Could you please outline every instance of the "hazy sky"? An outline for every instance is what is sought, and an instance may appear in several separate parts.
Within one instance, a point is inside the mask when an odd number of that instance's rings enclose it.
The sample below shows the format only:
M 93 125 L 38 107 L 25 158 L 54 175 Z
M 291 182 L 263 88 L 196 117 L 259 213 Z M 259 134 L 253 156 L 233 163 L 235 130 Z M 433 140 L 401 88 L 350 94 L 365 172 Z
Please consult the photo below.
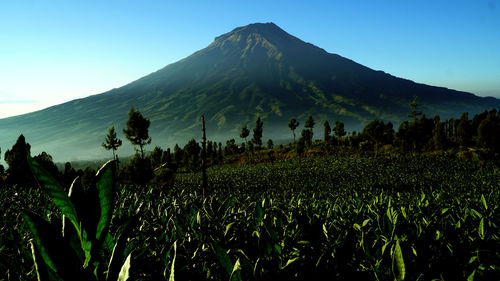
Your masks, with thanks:
M 423 83 L 472 92 L 479 95 L 500 97 L 500 0 L 426 0 L 302 1 L 242 1 L 238 0 L 224 1 L 138 1 L 114 0 L 84 1 L 50 0 L 44 1 L 0 0 L 0 118 L 26 112 L 105 91 L 128 83 L 187 56 L 211 43 L 215 37 L 240 26 L 256 22 L 273 22 L 289 33 L 307 42 L 313 43 L 331 53 L 336 53 L 374 69 L 383 70 L 391 74 Z

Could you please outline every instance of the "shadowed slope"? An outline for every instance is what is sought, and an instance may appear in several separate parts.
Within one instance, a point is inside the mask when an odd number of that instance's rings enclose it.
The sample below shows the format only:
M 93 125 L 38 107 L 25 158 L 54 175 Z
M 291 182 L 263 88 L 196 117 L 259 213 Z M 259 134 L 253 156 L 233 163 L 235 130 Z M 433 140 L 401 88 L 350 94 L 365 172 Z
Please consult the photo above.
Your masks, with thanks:
M 35 151 L 46 150 L 58 160 L 66 160 L 75 157 L 83 158 L 102 157 L 108 155 L 100 147 L 108 128 L 114 125 L 119 133 L 125 125 L 128 111 L 132 105 L 151 120 L 151 135 L 154 143 L 163 146 L 186 143 L 192 137 L 199 139 L 200 117 L 203 113 L 207 121 L 207 131 L 209 139 L 223 140 L 230 138 L 238 139 L 240 126 L 247 124 L 252 128 L 256 116 L 261 116 L 264 122 L 264 138 L 289 138 L 290 133 L 286 125 L 289 118 L 294 116 L 302 123 L 310 113 L 319 123 L 323 120 L 344 120 L 348 129 L 358 129 L 375 118 L 398 123 L 407 119 L 410 101 L 416 94 L 427 117 L 439 114 L 442 118 L 457 117 L 464 111 L 473 113 L 500 106 L 500 101 L 493 98 L 480 98 L 472 94 L 419 84 L 392 76 L 381 71 L 375 71 L 335 54 L 328 53 L 287 33 L 273 23 L 245 25 L 218 37 L 207 47 L 179 61 L 129 84 L 102 94 L 73 101 L 30 114 L 0 120 L 0 129 L 2 133 L 1 147 L 10 147 L 20 133 L 24 133 Z

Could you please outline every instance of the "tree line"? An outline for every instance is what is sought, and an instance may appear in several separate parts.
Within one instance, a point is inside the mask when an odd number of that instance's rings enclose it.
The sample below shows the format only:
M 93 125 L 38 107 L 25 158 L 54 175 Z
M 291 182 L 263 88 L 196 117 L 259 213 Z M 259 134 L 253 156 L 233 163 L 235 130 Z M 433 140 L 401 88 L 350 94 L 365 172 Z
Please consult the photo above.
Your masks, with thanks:
M 272 161 L 284 154 L 296 156 L 300 156 L 309 151 L 324 153 L 334 153 L 347 150 L 351 153 L 365 153 L 377 155 L 381 153 L 420 153 L 453 150 L 481 149 L 486 155 L 497 156 L 500 152 L 500 112 L 495 109 L 477 114 L 470 120 L 468 113 L 463 113 L 459 119 L 450 119 L 442 121 L 438 115 L 428 119 L 420 110 L 416 97 L 410 104 L 409 120 L 402 122 L 396 131 L 392 123 L 376 119 L 367 124 L 361 132 L 347 132 L 342 121 L 335 120 L 333 129 L 328 120 L 323 122 L 323 136 L 314 139 L 314 130 L 316 123 L 312 115 L 308 115 L 298 138 L 296 133 L 301 123 L 293 116 L 287 124 L 293 138 L 293 143 L 275 146 L 273 140 L 269 138 L 264 145 L 263 138 L 264 121 L 258 116 L 252 130 L 246 124 L 242 126 L 239 136 L 242 142 L 237 142 L 234 138 L 226 141 L 225 146 L 221 142 L 207 141 L 206 154 L 208 166 L 222 164 L 230 160 L 235 161 Z M 136 148 L 136 152 L 120 170 L 120 180 L 141 184 L 153 182 L 160 184 L 169 184 L 173 179 L 174 173 L 186 171 L 199 171 L 201 166 L 202 147 L 193 137 L 182 147 L 177 144 L 171 149 L 164 150 L 157 145 L 150 153 L 146 153 L 146 146 L 152 143 L 149 134 L 150 120 L 146 118 L 137 110 L 132 107 L 129 112 L 126 126 L 123 130 L 124 137 Z M 5 152 L 4 158 L 9 167 L 6 171 L 0 164 L 0 182 L 28 185 L 34 183 L 26 159 L 31 147 L 22 134 L 13 147 Z M 91 169 L 74 170 L 69 162 L 65 163 L 63 171 L 59 171 L 49 154 L 43 152 L 34 158 L 48 171 L 58 178 L 66 186 L 70 185 L 75 176 L 80 176 L 88 182 L 96 172 Z M 112 152 L 113 159 L 119 160 L 117 151 L 123 143 L 118 137 L 114 125 L 108 131 L 102 144 L 103 148 Z

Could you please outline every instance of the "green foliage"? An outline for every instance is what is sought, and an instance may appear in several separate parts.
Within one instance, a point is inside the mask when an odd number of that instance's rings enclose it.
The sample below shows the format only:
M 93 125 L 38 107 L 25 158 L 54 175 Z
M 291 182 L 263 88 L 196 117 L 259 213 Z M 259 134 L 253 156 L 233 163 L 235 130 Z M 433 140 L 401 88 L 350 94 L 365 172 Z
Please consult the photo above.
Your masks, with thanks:
M 250 132 L 250 131 L 247 127 L 247 125 L 244 125 L 241 130 L 240 134 L 240 138 L 241 138 L 245 139 L 245 143 L 246 142 L 246 138 L 249 136 Z
M 344 123 L 342 121 L 338 121 L 338 119 L 335 123 L 335 126 L 333 130 L 334 131 L 334 135 L 338 138 L 341 138 L 345 136 L 346 134 L 345 130 L 344 129 Z
M 445 130 L 445 124 L 441 122 L 439 116 L 435 116 L 435 126 L 432 132 L 432 142 L 433 148 L 434 150 L 443 151 L 446 147 L 446 143 L 447 143 L 446 139 Z
M 314 127 L 315 123 L 315 122 L 312 116 L 310 115 L 309 114 L 308 118 L 305 123 L 304 127 L 312 131 Z
M 394 134 L 393 125 L 389 122 L 386 124 L 382 121 L 375 119 L 365 126 L 362 133 L 369 140 L 376 144 L 390 144 L 393 142 Z
M 305 151 L 305 144 L 306 146 L 304 138 L 300 137 L 296 145 L 296 152 L 299 156 L 300 155 Z
M 295 133 L 295 129 L 299 126 L 299 122 L 293 117 L 289 120 L 288 125 L 288 127 L 292 130 L 294 141 L 295 143 L 295 137 L 296 139 Z
M 175 176 L 175 172 L 172 168 L 166 167 L 161 167 L 154 170 L 154 174 L 153 183 L 160 186 L 169 185 L 173 183 Z
M 11 149 L 6 151 L 4 158 L 9 167 L 7 171 L 8 175 L 7 182 L 13 184 L 18 184 L 27 186 L 32 185 L 34 181 L 29 169 L 28 164 L 26 160 L 30 152 L 30 144 L 26 142 L 25 137 L 21 134 L 18 138 L 16 142 Z
M 194 171 L 198 171 L 200 168 L 201 162 L 200 164 L 201 159 L 200 158 L 201 148 L 194 138 L 193 138 L 184 146 L 185 158 L 185 166 L 189 168 L 190 170 Z
M 174 153 L 173 157 L 175 162 L 177 166 L 178 167 L 182 165 L 182 161 L 184 158 L 184 152 L 181 147 L 177 144 L 175 144 L 174 149 Z
M 392 250 L 392 270 L 397 281 L 404 280 L 406 271 L 405 270 L 405 266 L 402 251 L 400 245 L 399 240 L 396 240 L 396 242 Z
M 125 239 L 120 236 L 114 244 L 109 233 L 109 228 L 114 210 L 114 203 L 113 196 L 115 188 L 115 171 L 116 161 L 111 161 L 105 164 L 97 173 L 94 182 L 85 191 L 78 178 L 73 183 L 67 196 L 57 181 L 34 160 L 29 158 L 30 167 L 40 187 L 49 197 L 62 215 L 63 227 L 62 232 L 57 231 L 54 224 L 49 222 L 34 212 L 27 210 L 22 211 L 23 217 L 30 231 L 34 241 L 32 252 L 38 280 L 126 280 L 130 266 L 130 254 L 122 267 L 120 274 L 112 273 L 117 263 L 122 264 L 124 260 L 116 258 L 123 254 Z M 114 245 L 113 254 L 108 264 L 103 255 L 105 251 L 110 251 L 108 244 Z M 72 227 L 66 225 L 67 220 L 71 223 Z M 107 267 L 107 276 L 104 274 Z
M 411 111 L 408 115 L 408 117 L 412 118 L 414 123 L 417 121 L 418 117 L 422 115 L 422 112 L 418 110 L 418 97 L 416 96 L 415 95 L 413 99 L 409 104 L 412 109 Z
M 471 145 L 472 143 L 472 138 L 473 132 L 471 124 L 469 119 L 468 118 L 468 113 L 463 113 L 458 124 L 457 131 L 458 142 L 460 146 L 462 146 L 466 147 Z
M 151 139 L 148 132 L 150 123 L 149 119 L 144 118 L 140 112 L 132 107 L 129 112 L 126 127 L 123 131 L 126 137 L 133 145 L 137 145 L 140 147 L 141 157 L 144 158 L 144 154 L 143 147 L 146 145 L 151 143 Z
M 325 121 L 324 124 L 324 141 L 327 142 L 329 141 L 330 137 L 331 129 L 330 125 L 328 121 Z
M 160 202 L 153 203 L 145 216 L 146 220 L 159 220 L 158 224 L 147 224 L 141 237 L 159 237 L 143 244 L 156 254 L 157 265 L 148 271 L 153 280 L 174 273 L 177 280 L 194 279 L 208 279 L 223 280 L 238 278 L 245 280 L 316 280 L 326 276 L 342 280 L 429 280 L 440 278 L 446 280 L 464 280 L 474 271 L 476 280 L 496 280 L 500 273 L 495 248 L 498 243 L 498 206 L 493 211 L 490 202 L 499 199 L 499 174 L 494 175 L 492 166 L 479 167 L 472 163 L 450 158 L 408 157 L 383 159 L 326 157 L 294 159 L 267 164 L 215 167 L 208 171 L 212 193 L 203 201 L 198 194 L 200 174 L 178 174 L 175 185 L 168 191 L 163 191 Z M 143 199 L 147 201 L 147 193 L 142 193 Z
M 122 144 L 122 140 L 118 139 L 116 133 L 115 128 L 113 125 L 109 130 L 107 134 L 104 142 L 102 143 L 102 147 L 103 147 L 107 150 L 112 150 L 113 154 L 113 159 L 116 160 L 115 152 Z
M 273 141 L 271 140 L 273 139 L 268 139 L 266 146 L 267 146 L 267 149 L 273 149 L 274 145 Z
M 139 185 L 143 185 L 149 183 L 154 176 L 153 168 L 152 168 L 150 160 L 142 157 L 139 153 L 136 153 L 129 161 L 128 165 L 125 169 L 128 177 L 132 182 Z
M 154 168 L 156 168 L 160 167 L 163 163 L 164 160 L 163 157 L 165 153 L 161 147 L 157 146 L 156 145 L 154 149 L 151 153 L 150 158 L 151 162 L 151 166 Z M 165 162 L 168 162 L 166 159 L 165 160 Z
M 301 137 L 300 137 L 297 145 L 299 145 L 300 142 L 301 144 L 302 145 L 306 145 L 304 146 L 311 147 L 312 145 L 312 139 L 313 135 L 312 130 L 307 129 L 303 129 L 301 132 Z
M 340 280 L 466 280 L 498 280 L 500 273 L 498 252 L 499 238 L 499 224 L 500 175 L 490 162 L 480 164 L 447 157 L 423 157 L 373 158 L 331 156 L 333 157 L 298 158 L 266 164 L 214 166 L 207 171 L 211 192 L 204 199 L 199 195 L 200 173 L 177 174 L 175 183 L 167 189 L 154 185 L 147 189 L 126 185 L 114 193 L 119 198 L 113 201 L 113 219 L 101 233 L 113 231 L 114 237 L 108 234 L 101 245 L 97 237 L 97 224 L 108 219 L 101 220 L 101 203 L 110 196 L 98 187 L 106 188 L 110 181 L 108 170 L 101 170 L 94 181 L 102 183 L 85 189 L 78 180 L 73 183 L 68 200 L 52 178 L 33 162 L 34 171 L 51 201 L 50 205 L 34 192 L 23 191 L 19 204 L 37 212 L 25 210 L 22 221 L 16 221 L 16 208 L 10 208 L 15 192 L 8 190 L 0 205 L 7 208 L 1 225 L 0 270 L 11 269 L 10 274 L 27 274 L 34 264 L 22 262 L 32 254 L 40 280 L 57 280 L 69 275 L 69 280 L 96 280 L 95 271 L 100 280 L 116 280 L 119 275 L 142 280 L 317 280 L 327 276 Z M 59 213 L 67 215 L 64 239 L 57 229 Z M 91 254 L 88 267 L 83 267 L 87 251 Z M 44 215 L 46 206 L 54 206 L 48 217 Z M 33 250 L 26 247 L 31 236 L 34 244 Z M 83 241 L 91 241 L 89 250 L 85 250 Z M 138 215 L 134 215 L 139 204 L 144 206 Z M 8 264 L 9 257 L 19 261 L 15 264 Z M 15 246 L 9 238 L 19 240 L 19 246 Z M 17 236 L 30 230 L 30 237 Z M 25 252 L 27 256 L 22 258 L 15 256 Z M 77 219 L 77 229 L 70 220 Z M 139 223 L 140 231 L 134 229 Z
M 48 172 L 55 178 L 59 178 L 59 171 L 57 167 L 54 163 L 52 157 L 52 156 L 45 152 L 43 152 L 33 157 L 33 159 L 39 163 L 41 167 L 42 167 Z
M 260 117 L 258 117 L 255 124 L 255 128 L 253 130 L 253 136 L 252 141 L 257 147 L 257 149 L 261 149 L 262 145 L 263 124 L 263 122 Z

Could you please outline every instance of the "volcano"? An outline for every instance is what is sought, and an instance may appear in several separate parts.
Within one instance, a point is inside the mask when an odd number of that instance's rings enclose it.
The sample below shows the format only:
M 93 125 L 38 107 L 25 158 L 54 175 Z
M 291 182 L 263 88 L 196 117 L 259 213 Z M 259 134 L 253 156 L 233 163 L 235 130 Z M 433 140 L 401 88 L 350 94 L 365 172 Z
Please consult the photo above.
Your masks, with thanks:
M 307 43 L 289 34 L 273 23 L 257 23 L 237 28 L 216 38 L 209 46 L 183 59 L 124 86 L 104 93 L 75 100 L 36 112 L 0 120 L 0 148 L 9 149 L 20 134 L 24 134 L 34 153 L 45 151 L 59 161 L 79 159 L 106 158 L 107 154 L 100 146 L 109 128 L 114 125 L 119 133 L 125 126 L 131 106 L 141 111 L 143 115 L 151 120 L 150 134 L 154 144 L 166 148 L 177 143 L 182 146 L 191 138 L 200 139 L 200 117 L 204 114 L 207 125 L 207 135 L 210 140 L 222 141 L 233 138 L 239 140 L 239 131 L 245 123 L 250 129 L 259 115 L 264 123 L 264 139 L 271 138 L 275 140 L 292 138 L 286 122 L 293 116 L 302 124 L 310 113 L 319 125 L 325 120 L 332 122 L 339 120 L 345 122 L 347 130 L 358 130 L 375 118 L 397 124 L 407 119 L 410 101 L 416 96 L 423 112 L 429 117 L 438 114 L 443 118 L 458 118 L 463 111 L 472 114 L 500 106 L 500 99 L 479 97 L 474 94 L 421 84 L 366 67 L 339 55 L 329 53 L 313 44 Z M 132 147 L 128 145 L 120 148 L 119 153 L 132 154 Z

